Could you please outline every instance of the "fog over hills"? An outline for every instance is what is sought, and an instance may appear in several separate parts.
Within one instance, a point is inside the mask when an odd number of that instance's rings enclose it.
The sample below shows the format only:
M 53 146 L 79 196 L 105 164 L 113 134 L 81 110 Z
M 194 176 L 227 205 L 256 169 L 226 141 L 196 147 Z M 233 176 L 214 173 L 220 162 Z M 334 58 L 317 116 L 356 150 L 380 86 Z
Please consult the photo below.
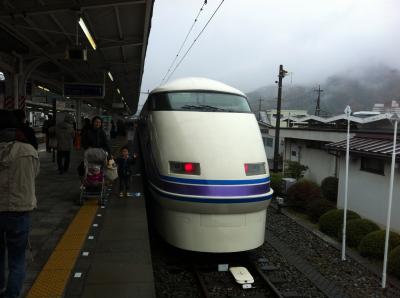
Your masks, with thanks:
M 353 70 L 346 73 L 338 74 L 329 77 L 323 82 L 319 83 L 323 91 L 321 95 L 321 110 L 330 115 L 334 115 L 343 113 L 345 107 L 348 103 L 354 111 L 367 110 L 371 110 L 375 103 L 384 103 L 389 106 L 392 100 L 400 100 L 400 71 L 389 67 L 385 65 L 380 65 L 361 69 Z M 317 94 L 314 90 L 318 88 L 318 84 L 311 85 L 297 85 L 289 83 L 291 78 L 287 77 L 283 80 L 282 109 L 293 109 L 308 110 L 309 114 L 314 114 L 316 104 Z M 261 110 L 276 109 L 277 88 L 277 84 L 265 86 L 248 93 L 249 102 L 254 112 L 259 110 L 259 98 L 263 98 Z

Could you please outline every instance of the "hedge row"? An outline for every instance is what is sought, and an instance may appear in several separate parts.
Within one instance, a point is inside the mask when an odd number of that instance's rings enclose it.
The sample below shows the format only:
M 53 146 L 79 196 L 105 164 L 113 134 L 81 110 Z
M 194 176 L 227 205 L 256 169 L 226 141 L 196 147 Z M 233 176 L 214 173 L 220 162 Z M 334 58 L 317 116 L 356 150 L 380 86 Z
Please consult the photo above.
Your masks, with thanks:
M 399 278 L 400 278 L 400 245 L 399 245 L 390 252 L 388 264 L 389 272 L 390 272 Z
M 385 242 L 385 238 L 386 230 L 380 230 L 376 231 L 370 233 L 363 238 L 360 243 L 358 249 L 361 255 L 363 256 L 375 258 L 383 258 L 384 252 Z M 389 236 L 389 251 L 393 250 L 396 246 L 400 245 L 400 235 L 390 231 Z
M 319 229 L 326 234 L 330 236 L 337 237 L 339 237 L 339 234 L 342 229 L 343 220 L 344 212 L 342 209 L 337 209 L 329 211 L 321 216 L 319 220 Z M 350 221 L 355 219 L 359 219 L 362 217 L 356 213 L 352 211 L 348 210 L 347 213 L 347 220 Z
M 367 219 L 354 219 L 349 221 L 348 220 L 346 231 L 346 241 L 348 246 L 357 248 L 364 237 L 372 232 L 380 230 L 379 226 L 377 225 L 373 222 Z M 342 228 L 339 232 L 339 239 L 342 239 Z
M 336 208 L 333 203 L 325 199 L 320 199 L 312 202 L 307 205 L 307 209 L 306 212 L 311 221 L 316 222 L 318 222 L 319 219 L 322 215 L 331 210 L 336 209 Z
M 334 208 L 337 199 L 338 179 L 334 177 L 327 177 L 322 182 L 321 187 L 311 181 L 304 179 L 299 181 L 289 188 L 287 195 L 287 203 L 293 208 L 299 211 L 306 213 L 312 221 L 318 222 L 320 230 L 326 234 L 338 238 L 340 242 L 342 238 L 343 220 L 344 210 Z M 357 248 L 360 254 L 363 256 L 374 258 L 383 258 L 385 242 L 385 231 L 380 229 L 378 225 L 371 221 L 366 219 L 362 219 L 357 213 L 349 210 L 347 214 L 346 243 L 349 247 Z M 390 272 L 400 278 L 400 235 L 390 231 L 389 244 L 390 256 L 389 254 L 388 268 Z M 283 190 L 282 187 L 282 174 L 271 174 L 271 187 L 274 189 L 275 195 L 281 195 Z
M 322 192 L 320 187 L 315 183 L 309 180 L 302 179 L 290 187 L 287 192 L 287 201 L 290 206 L 295 209 L 301 211 L 305 211 L 310 203 L 317 201 L 322 199 Z
M 338 179 L 334 177 L 327 177 L 322 181 L 322 185 L 320 188 L 315 182 L 305 179 L 301 179 L 289 188 L 287 192 L 287 202 L 289 206 L 301 212 L 305 212 L 313 222 L 317 222 L 322 214 L 323 214 L 330 210 L 335 209 L 335 205 L 337 196 L 337 187 Z M 271 186 L 277 195 L 282 193 L 282 174 L 271 174 Z
M 334 177 L 326 177 L 321 183 L 321 189 L 324 197 L 328 200 L 335 203 L 337 202 L 338 188 L 338 178 Z
M 283 191 L 282 179 L 283 177 L 281 173 L 271 173 L 270 176 L 270 186 L 274 191 L 274 197 L 282 195 Z
M 384 254 L 386 230 L 380 230 L 378 225 L 371 221 L 366 219 L 361 219 L 359 215 L 352 211 L 348 211 L 347 216 L 348 221 L 346 231 L 346 244 L 350 247 L 357 248 L 360 254 L 365 257 L 382 259 Z M 330 210 L 321 216 L 319 222 L 319 227 L 321 231 L 333 237 L 337 237 L 340 242 L 342 240 L 343 218 L 343 210 Z M 388 268 L 391 273 L 400 278 L 400 235 L 390 231 L 389 236 L 389 253 Z

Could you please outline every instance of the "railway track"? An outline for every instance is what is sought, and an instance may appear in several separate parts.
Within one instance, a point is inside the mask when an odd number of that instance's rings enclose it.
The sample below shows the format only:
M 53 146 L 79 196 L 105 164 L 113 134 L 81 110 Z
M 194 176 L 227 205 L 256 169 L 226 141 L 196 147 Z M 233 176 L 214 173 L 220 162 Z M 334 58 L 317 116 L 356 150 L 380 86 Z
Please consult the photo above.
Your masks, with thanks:
M 380 287 L 380 278 L 362 265 L 349 257 L 345 263 L 340 260 L 340 251 L 315 235 L 285 215 L 277 213 L 274 209 L 270 209 L 267 219 L 266 241 L 262 246 L 246 254 L 237 254 L 233 257 L 228 254 L 208 254 L 190 253 L 168 246 L 158 239 L 151 247 L 157 249 L 157 261 L 153 257 L 153 262 L 157 292 L 158 297 L 295 297 L 348 297 L 352 298 L 369 297 L 399 297 L 400 289 L 392 285 L 384 292 Z M 240 285 L 235 282 L 230 272 L 219 272 L 217 266 L 222 263 L 232 266 L 245 266 L 255 278 L 253 289 L 242 289 Z M 276 294 L 270 285 L 276 288 Z M 191 264 L 196 265 L 195 269 Z
M 313 284 L 327 297 L 349 297 L 353 298 L 372 297 L 400 297 L 400 284 L 395 279 L 390 279 L 386 289 L 381 288 L 380 269 L 376 270 L 373 266 L 353 253 L 348 255 L 346 261 L 341 261 L 341 245 L 331 240 L 327 241 L 324 237 L 321 237 L 319 232 L 315 232 L 309 225 L 303 223 L 297 218 L 286 211 L 278 212 L 276 207 L 271 203 L 267 218 L 266 242 L 260 249 L 260 255 L 268 255 L 268 251 L 272 249 L 279 252 L 289 264 L 293 264 L 296 269 Z
M 261 259 L 257 261 L 250 260 L 251 256 L 240 254 L 240 258 L 234 260 L 228 265 L 237 266 L 243 266 L 247 268 L 254 278 L 254 282 L 250 288 L 246 288 L 236 282 L 229 271 L 217 271 L 218 263 L 205 264 L 203 261 L 201 265 L 191 262 L 191 269 L 199 287 L 201 293 L 201 297 L 207 298 L 212 297 L 237 297 L 241 296 L 262 297 L 288 298 L 291 297 L 304 297 L 295 291 L 279 290 L 279 283 L 285 283 L 284 274 L 279 273 L 279 267 L 268 265 L 266 259 Z
M 283 297 L 287 298 L 302 297 L 327 297 L 312 282 L 291 263 L 277 250 L 266 242 L 263 247 L 246 253 L 226 254 L 217 254 L 195 253 L 177 249 L 167 244 L 152 231 L 151 235 L 153 264 L 157 297 L 191 297 L 195 298 L 202 297 Z M 254 278 L 254 283 L 251 289 L 244 289 L 236 282 L 229 271 L 218 271 L 218 264 L 229 264 L 229 266 L 243 266 L 247 268 Z

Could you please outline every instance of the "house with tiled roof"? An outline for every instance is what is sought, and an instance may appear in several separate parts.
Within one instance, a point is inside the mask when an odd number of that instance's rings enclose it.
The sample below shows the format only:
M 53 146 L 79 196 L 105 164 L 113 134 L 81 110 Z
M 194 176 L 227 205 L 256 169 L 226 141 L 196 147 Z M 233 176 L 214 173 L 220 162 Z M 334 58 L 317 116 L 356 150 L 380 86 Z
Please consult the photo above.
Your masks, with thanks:
M 364 117 L 350 116 L 351 127 L 350 132 L 349 194 L 348 199 L 348 208 L 384 227 L 386 223 L 386 219 L 393 137 L 393 125 L 389 120 L 392 114 L 386 113 Z M 304 177 L 319 183 L 328 176 L 336 176 L 339 180 L 337 208 L 343 207 L 345 170 L 345 158 L 347 127 L 347 119 L 345 115 L 340 115 L 328 118 L 313 116 L 283 119 L 289 122 L 289 127 L 280 128 L 280 156 L 284 163 L 288 161 L 296 161 L 308 167 Z M 400 216 L 396 216 L 400 211 L 400 167 L 398 162 L 395 169 L 393 204 L 392 229 L 400 232 Z M 269 140 L 266 144 L 266 151 L 269 161 L 273 160 L 275 128 L 270 126 L 266 132 L 262 133 L 264 139 Z M 396 148 L 397 159 L 400 163 L 400 143 Z

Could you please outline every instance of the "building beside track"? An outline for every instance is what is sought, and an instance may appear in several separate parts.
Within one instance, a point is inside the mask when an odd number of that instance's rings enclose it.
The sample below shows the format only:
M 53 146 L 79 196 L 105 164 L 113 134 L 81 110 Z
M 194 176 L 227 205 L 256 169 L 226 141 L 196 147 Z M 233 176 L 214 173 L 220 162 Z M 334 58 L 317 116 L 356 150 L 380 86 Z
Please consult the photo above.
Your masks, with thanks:
M 348 207 L 352 210 L 384 227 L 386 223 L 386 219 L 393 136 L 393 127 L 389 120 L 391 114 L 387 113 L 368 117 L 359 117 L 351 116 L 349 183 L 349 196 Z M 342 208 L 344 196 L 346 133 L 347 121 L 344 114 L 329 118 L 325 118 L 314 116 L 309 116 L 302 118 L 288 118 L 289 127 L 280 128 L 280 154 L 284 163 L 288 161 L 296 161 L 308 167 L 304 177 L 320 184 L 325 177 L 336 176 L 339 180 L 337 208 Z M 275 128 L 264 124 L 260 124 L 268 159 L 272 162 L 275 132 Z M 395 172 L 395 184 L 392 211 L 394 215 L 400 208 L 400 170 L 397 162 Z M 392 229 L 400 232 L 400 218 L 393 216 L 391 225 Z M 397 145 L 397 152 L 400 152 L 400 145 Z

